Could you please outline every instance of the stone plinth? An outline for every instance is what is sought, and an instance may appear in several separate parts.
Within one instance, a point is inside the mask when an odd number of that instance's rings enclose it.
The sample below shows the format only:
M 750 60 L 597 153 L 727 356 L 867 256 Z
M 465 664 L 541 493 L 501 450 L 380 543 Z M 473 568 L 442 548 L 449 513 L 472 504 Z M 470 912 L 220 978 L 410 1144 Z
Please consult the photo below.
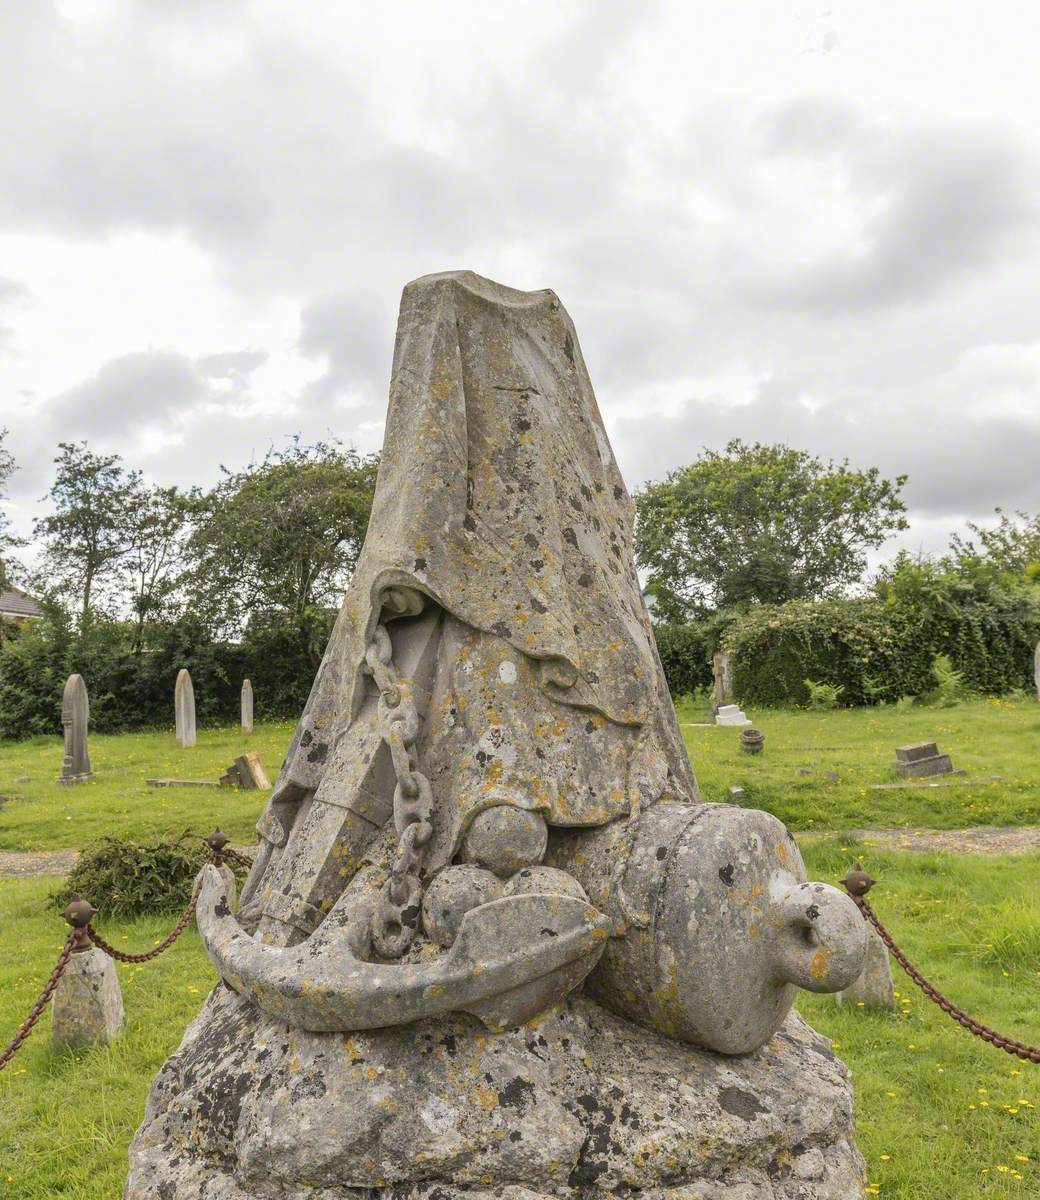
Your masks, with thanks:
M 354 1035 L 305 1033 L 263 1018 L 250 1003 L 220 984 L 153 1085 L 144 1122 L 132 1145 L 125 1200 L 259 1200 L 288 1197 L 316 1200 L 355 1200 L 365 1188 L 370 1200 L 484 1200 L 606 1197 L 636 1189 L 643 1200 L 855 1200 L 863 1195 L 864 1163 L 854 1144 L 851 1088 L 847 1071 L 823 1038 L 792 1013 L 767 1046 L 747 1056 L 726 1057 L 679 1044 L 619 1019 L 584 997 L 575 997 L 526 1027 L 495 1036 L 464 1015 Z
M 722 726 L 745 727 L 751 726 L 752 723 L 738 705 L 728 704 L 720 707 L 716 713 L 715 724 Z
M 953 772 L 952 762 L 949 755 L 939 754 L 936 742 L 916 744 L 897 748 L 895 761 L 892 765 L 898 774 L 904 777 L 924 777 Z
M 52 1045 L 57 1049 L 107 1042 L 121 1030 L 124 1019 L 122 998 L 113 960 L 98 948 L 73 953 L 59 982 L 52 1001 Z
M 852 985 L 834 995 L 838 1005 L 855 1006 L 862 1004 L 865 1008 L 894 1010 L 896 1006 L 890 960 L 887 949 L 878 934 L 871 928 L 869 932 L 866 958 L 863 973 Z

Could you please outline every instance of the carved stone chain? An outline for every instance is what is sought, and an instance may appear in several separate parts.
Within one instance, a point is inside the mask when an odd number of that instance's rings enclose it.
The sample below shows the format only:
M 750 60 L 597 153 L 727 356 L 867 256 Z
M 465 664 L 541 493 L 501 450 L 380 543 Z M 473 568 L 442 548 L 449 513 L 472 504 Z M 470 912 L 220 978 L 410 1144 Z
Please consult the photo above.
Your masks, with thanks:
M 410 683 L 399 675 L 392 661 L 392 644 L 385 625 L 378 624 L 366 652 L 365 664 L 379 691 L 378 707 L 382 736 L 389 749 L 397 781 L 394 797 L 394 819 L 398 837 L 398 846 L 390 876 L 382 888 L 372 919 L 371 934 L 373 948 L 384 958 L 399 959 L 409 948 L 417 930 L 422 894 L 420 875 L 427 847 L 433 837 L 431 785 L 425 775 L 417 767 L 414 747 L 419 733 L 419 721 Z

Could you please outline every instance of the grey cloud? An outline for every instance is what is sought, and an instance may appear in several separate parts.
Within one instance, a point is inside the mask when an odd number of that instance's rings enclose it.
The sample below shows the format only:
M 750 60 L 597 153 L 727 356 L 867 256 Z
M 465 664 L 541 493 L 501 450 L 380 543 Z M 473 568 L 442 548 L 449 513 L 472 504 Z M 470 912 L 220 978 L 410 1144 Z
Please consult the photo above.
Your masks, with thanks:
M 763 145 L 768 153 L 832 160 L 844 170 L 863 208 L 878 212 L 865 223 L 866 244 L 784 273 L 748 290 L 771 302 L 828 314 L 926 298 L 966 274 L 1004 256 L 1021 252 L 1023 238 L 1032 243 L 1040 214 L 1034 197 L 1035 167 L 1023 145 L 1006 128 L 995 124 L 963 127 L 917 125 L 897 128 L 869 124 L 845 103 L 802 98 L 763 120 Z
M 298 346 L 304 356 L 325 361 L 325 373 L 306 387 L 304 395 L 305 406 L 320 411 L 332 404 L 373 397 L 385 392 L 390 366 L 389 348 L 393 335 L 393 322 L 390 314 L 377 295 L 364 291 L 332 293 L 317 298 L 303 308 Z
M 196 363 L 197 370 L 203 378 L 228 381 L 237 391 L 245 387 L 254 371 L 267 362 L 269 355 L 266 350 L 243 350 L 239 351 L 219 353 L 199 358 Z
M 195 364 L 183 355 L 167 351 L 150 351 L 129 354 L 105 363 L 94 377 L 55 397 L 45 408 L 52 426 L 63 431 L 62 436 L 69 439 L 84 438 L 163 423 L 176 413 L 190 410 L 204 396 L 204 385 Z

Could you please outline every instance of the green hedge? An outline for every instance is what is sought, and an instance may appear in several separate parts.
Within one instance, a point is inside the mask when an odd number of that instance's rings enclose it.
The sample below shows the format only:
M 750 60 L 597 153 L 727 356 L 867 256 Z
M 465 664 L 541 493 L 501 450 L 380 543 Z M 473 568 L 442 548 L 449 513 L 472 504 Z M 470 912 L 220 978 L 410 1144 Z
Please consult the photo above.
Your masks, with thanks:
M 806 679 L 840 688 L 840 704 L 854 706 L 894 701 L 904 696 L 926 697 L 937 687 L 932 665 L 937 655 L 946 655 L 972 692 L 1002 694 L 1033 685 L 1033 651 L 1040 638 L 1040 589 L 1004 585 L 987 578 L 966 578 L 940 569 L 901 561 L 869 597 L 820 601 L 794 601 L 778 606 L 756 605 L 726 620 L 687 626 L 658 625 L 655 630 L 668 683 L 675 696 L 712 684 L 711 652 L 719 643 L 731 654 L 735 693 L 740 702 L 761 706 L 805 705 L 810 700 Z
M 66 678 L 74 672 L 84 675 L 91 706 L 91 728 L 98 732 L 119 732 L 144 728 L 164 728 L 174 724 L 173 691 L 178 670 L 186 668 L 191 672 L 199 721 L 210 725 L 236 722 L 240 715 L 241 680 L 250 677 L 257 697 L 257 719 L 294 719 L 303 709 L 316 670 L 313 648 L 299 645 L 299 636 L 271 621 L 248 633 L 240 644 L 214 639 L 203 627 L 187 618 L 155 631 L 148 649 L 137 654 L 128 648 L 128 630 L 119 623 L 96 627 L 87 637 L 73 637 L 61 612 L 53 612 L 0 643 L 0 740 L 61 733 L 61 703 Z M 327 639 L 330 620 L 313 638 L 319 649 Z

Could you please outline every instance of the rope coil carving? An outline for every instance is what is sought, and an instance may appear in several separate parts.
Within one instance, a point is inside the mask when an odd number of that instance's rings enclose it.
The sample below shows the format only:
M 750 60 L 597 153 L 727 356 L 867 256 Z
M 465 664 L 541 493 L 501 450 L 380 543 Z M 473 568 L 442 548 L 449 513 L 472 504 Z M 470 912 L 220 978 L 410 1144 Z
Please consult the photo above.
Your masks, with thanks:
M 864 918 L 876 932 L 903 970 L 920 990 L 954 1020 L 971 1033 L 997 1048 L 1022 1060 L 1040 1064 L 1040 1047 L 1031 1046 L 1003 1035 L 978 1021 L 950 1001 L 930 983 L 903 953 L 874 911 L 865 894 L 875 883 L 863 870 L 853 870 L 841 881 Z

